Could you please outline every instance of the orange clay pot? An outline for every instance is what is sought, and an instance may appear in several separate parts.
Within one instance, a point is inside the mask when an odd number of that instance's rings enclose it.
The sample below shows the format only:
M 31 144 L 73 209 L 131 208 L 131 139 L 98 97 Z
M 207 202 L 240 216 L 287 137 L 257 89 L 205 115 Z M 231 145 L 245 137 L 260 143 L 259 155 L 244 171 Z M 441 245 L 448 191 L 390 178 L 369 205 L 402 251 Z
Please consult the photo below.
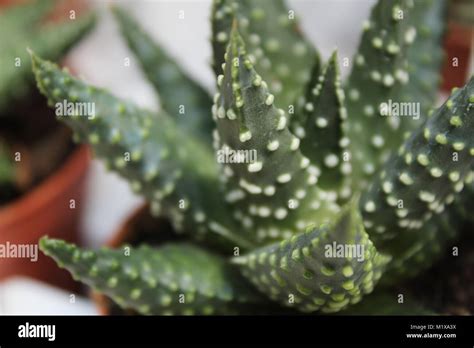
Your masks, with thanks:
M 32 190 L 13 202 L 0 207 L 0 244 L 37 244 L 39 238 L 45 235 L 55 238 L 59 238 L 74 242 L 78 242 L 78 224 L 81 207 L 81 198 L 84 186 L 88 165 L 90 161 L 89 149 L 85 146 L 80 146 L 72 153 L 60 168 Z M 34 262 L 27 258 L 0 258 L 0 280 L 17 275 L 29 276 L 71 290 L 77 289 L 77 285 L 66 271 L 59 269 L 53 261 L 38 250 L 38 260 Z M 70 209 L 70 199 L 75 199 L 75 209 Z

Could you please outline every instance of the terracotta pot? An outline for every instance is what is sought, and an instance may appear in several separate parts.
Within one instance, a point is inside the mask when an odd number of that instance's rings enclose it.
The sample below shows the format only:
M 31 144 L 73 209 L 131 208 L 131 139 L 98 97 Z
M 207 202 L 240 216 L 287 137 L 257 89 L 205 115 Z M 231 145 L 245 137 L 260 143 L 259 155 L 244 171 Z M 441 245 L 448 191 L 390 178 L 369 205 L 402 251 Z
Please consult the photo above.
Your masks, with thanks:
M 0 245 L 16 245 L 20 244 L 37 245 L 39 238 L 45 235 L 55 238 L 60 238 L 74 242 L 78 242 L 78 223 L 81 207 L 81 199 L 90 157 L 89 151 L 86 146 L 80 146 L 70 155 L 65 163 L 59 169 L 31 191 L 13 202 L 0 208 Z M 77 289 L 77 285 L 66 271 L 59 269 L 51 259 L 38 252 L 38 260 L 33 262 L 25 258 L 0 258 L 0 280 L 15 275 L 25 275 L 71 290 Z M 75 209 L 70 209 L 70 199 L 75 199 Z
M 144 204 L 134 211 L 121 226 L 113 236 L 106 244 L 107 247 L 113 248 L 117 248 L 124 244 L 129 244 L 134 245 L 138 244 L 145 239 L 149 242 L 149 232 L 153 233 L 153 244 L 159 244 L 169 240 L 175 240 L 180 239 L 174 233 L 170 225 L 165 219 L 155 218 L 149 214 L 149 204 Z M 97 292 L 91 291 L 91 297 L 96 304 L 100 315 L 106 315 L 115 314 L 113 315 L 136 314 L 132 311 L 124 311 L 114 304 L 109 298 L 102 294 Z

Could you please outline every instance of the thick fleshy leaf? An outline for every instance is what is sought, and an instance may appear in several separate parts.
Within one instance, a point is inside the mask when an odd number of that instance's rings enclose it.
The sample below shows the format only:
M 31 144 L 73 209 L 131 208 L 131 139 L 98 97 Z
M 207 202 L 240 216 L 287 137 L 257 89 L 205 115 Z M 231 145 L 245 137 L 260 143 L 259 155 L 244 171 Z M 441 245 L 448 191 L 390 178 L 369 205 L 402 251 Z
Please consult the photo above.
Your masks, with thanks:
M 392 100 L 399 102 L 414 102 L 420 104 L 420 116 L 427 115 L 429 110 L 435 105 L 439 89 L 441 77 L 440 72 L 444 55 L 442 47 L 445 26 L 446 6 L 446 0 L 420 0 L 414 2 L 414 6 L 410 14 L 409 20 L 412 26 L 416 28 L 417 33 L 414 43 L 407 48 L 407 70 L 409 74 L 409 83 L 399 86 Z M 423 117 L 418 118 L 410 117 L 400 119 L 400 127 L 402 131 L 407 130 L 411 130 L 422 125 L 425 120 Z
M 381 276 L 384 267 L 389 259 L 377 252 L 364 229 L 356 204 L 350 203 L 333 224 L 310 228 L 304 233 L 296 235 L 291 238 L 254 251 L 244 256 L 236 258 L 233 261 L 241 267 L 243 275 L 249 279 L 259 290 L 274 300 L 286 306 L 294 307 L 301 311 L 310 312 L 316 311 L 329 312 L 337 312 L 352 304 L 359 302 L 364 294 L 370 293 Z
M 443 47 L 443 41 L 445 28 L 446 6 L 446 0 L 420 0 L 414 2 L 414 6 L 410 13 L 409 21 L 416 30 L 417 34 L 414 43 L 407 48 L 407 71 L 409 75 L 409 82 L 406 84 L 399 84 L 391 100 L 397 103 L 410 103 L 418 108 L 419 114 L 411 117 L 399 117 L 398 125 L 398 131 L 401 136 L 393 137 L 390 143 L 393 149 L 397 147 L 403 142 L 405 134 L 417 128 L 422 126 L 433 106 L 436 105 L 441 79 L 441 69 L 444 56 Z M 401 105 L 411 105 L 409 104 L 398 104 Z
M 382 250 L 394 249 L 407 235 L 420 236 L 421 240 L 426 232 L 423 228 L 432 217 L 443 212 L 446 204 L 451 203 L 463 188 L 465 180 L 474 164 L 474 139 L 472 135 L 474 131 L 474 78 L 471 79 L 466 86 L 455 91 L 450 97 L 427 121 L 424 126 L 414 132 L 405 142 L 395 156 L 385 164 L 381 173 L 364 193 L 361 199 L 361 208 L 364 213 L 365 226 L 375 244 Z
M 114 7 L 113 12 L 120 26 L 121 32 L 129 47 L 136 56 L 145 74 L 159 95 L 161 104 L 165 111 L 171 116 L 175 118 L 178 126 L 211 143 L 211 136 L 214 125 L 211 116 L 212 99 L 206 91 L 186 74 L 166 52 L 163 48 L 150 37 L 128 13 L 118 7 Z
M 319 172 L 319 168 L 310 165 L 310 161 L 299 152 L 300 140 L 287 129 L 287 113 L 274 105 L 276 97 L 270 93 L 264 80 L 255 70 L 249 58 L 242 38 L 235 28 L 231 34 L 230 44 L 227 51 L 223 74 L 218 77 L 219 92 L 216 96 L 213 116 L 217 123 L 216 148 L 223 164 L 223 175 L 226 179 L 226 200 L 234 205 L 236 212 L 235 216 L 243 225 L 243 229 L 256 234 L 261 243 L 289 237 L 297 231 L 314 222 L 320 223 L 329 221 L 339 207 L 334 203 L 335 198 L 316 187 Z
M 318 183 L 320 187 L 330 190 L 340 190 L 343 180 L 343 176 L 347 176 L 351 171 L 349 156 L 344 156 L 344 152 L 349 143 L 349 139 L 344 136 L 343 124 L 347 118 L 347 111 L 344 105 L 344 92 L 341 85 L 337 54 L 333 53 L 323 72 L 320 76 L 318 71 L 313 71 L 312 78 L 307 87 L 305 99 L 302 107 L 296 115 L 292 118 L 291 129 L 295 135 L 301 139 L 301 153 L 309 158 L 312 164 L 318 167 L 321 173 Z M 346 199 L 350 194 L 350 187 L 344 187 L 343 195 Z
M 386 112 L 380 107 L 382 103 L 389 103 L 399 85 L 405 85 L 408 81 L 408 75 L 406 62 L 407 48 L 414 40 L 416 36 L 416 28 L 412 26 L 409 17 L 411 13 L 412 1 L 406 0 L 385 1 L 379 0 L 373 9 L 369 20 L 364 23 L 364 30 L 358 50 L 353 60 L 354 64 L 346 87 L 348 115 L 347 130 L 351 143 L 353 175 L 352 183 L 356 190 L 365 186 L 369 177 L 378 170 L 381 163 L 389 157 L 393 141 L 397 142 L 401 135 L 399 131 L 399 117 L 391 116 L 385 116 Z M 370 137 L 365 133 L 370 129 Z
M 107 295 L 123 308 L 132 309 L 141 314 L 150 315 L 234 314 L 248 310 L 251 305 L 261 302 L 261 298 L 245 281 L 236 269 L 221 257 L 189 244 L 168 244 L 155 248 L 144 246 L 134 248 L 127 246 L 117 250 L 103 249 L 95 251 L 82 249 L 61 240 L 44 238 L 39 241 L 41 250 L 56 261 L 60 267 L 67 269 L 74 278 Z
M 0 14 L 1 31 L 0 32 L 0 110 L 7 108 L 12 100 L 16 100 L 26 95 L 34 85 L 34 81 L 31 71 L 30 60 L 26 49 L 29 47 L 48 59 L 56 60 L 63 56 L 74 44 L 92 29 L 95 21 L 93 14 L 85 15 L 73 20 L 67 19 L 60 23 L 40 24 L 41 19 L 52 7 L 54 1 L 36 1 L 30 4 L 15 6 Z
M 50 104 L 54 105 L 59 112 L 81 107 L 83 112 L 76 116 L 66 115 L 58 118 L 72 128 L 80 141 L 91 144 L 95 152 L 107 165 L 129 181 L 133 190 L 145 196 L 151 203 L 152 214 L 169 217 L 177 232 L 187 231 L 197 238 L 206 238 L 211 242 L 221 242 L 229 247 L 239 246 L 246 249 L 252 245 L 243 232 L 237 234 L 232 218 L 219 191 L 217 163 L 211 151 L 198 140 L 181 131 L 170 117 L 162 112 L 156 115 L 139 108 L 132 103 L 121 100 L 104 91 L 90 86 L 74 78 L 54 65 L 33 55 L 34 70 L 40 91 L 48 98 Z M 86 112 L 91 109 L 95 111 L 93 115 Z
M 289 106 L 294 104 L 302 94 L 304 87 L 309 80 L 312 67 L 319 71 L 319 57 L 309 42 L 303 37 L 293 11 L 286 8 L 283 0 L 214 0 L 212 12 L 212 39 L 214 63 L 213 65 L 216 76 L 222 73 L 221 65 L 224 61 L 224 55 L 229 41 L 233 20 L 237 21 L 242 36 L 249 45 L 248 50 L 250 59 L 263 78 L 268 84 L 270 90 L 275 96 L 278 107 L 288 110 Z

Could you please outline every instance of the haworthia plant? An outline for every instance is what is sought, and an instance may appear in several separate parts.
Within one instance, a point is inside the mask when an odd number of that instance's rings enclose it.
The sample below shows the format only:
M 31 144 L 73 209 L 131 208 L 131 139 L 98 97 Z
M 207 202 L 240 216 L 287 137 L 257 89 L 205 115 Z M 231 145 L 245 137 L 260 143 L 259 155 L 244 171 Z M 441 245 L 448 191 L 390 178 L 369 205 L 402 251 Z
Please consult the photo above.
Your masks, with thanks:
M 34 81 L 31 75 L 31 63 L 25 48 L 30 47 L 47 59 L 56 60 L 63 56 L 76 42 L 92 29 L 94 22 L 94 14 L 88 14 L 69 17 L 60 23 L 44 23 L 45 16 L 53 9 L 55 2 L 51 0 L 36 0 L 21 5 L 9 7 L 0 12 L 0 21 L 1 25 L 0 38 L 0 89 L 0 115 L 3 115 L 2 111 L 9 106 L 11 102 L 25 96 L 34 85 Z
M 119 306 L 144 314 L 211 314 L 250 313 L 249 307 L 270 308 L 270 304 L 304 312 L 365 314 L 364 299 L 376 287 L 382 295 L 368 298 L 367 305 L 388 306 L 390 313 L 397 313 L 388 287 L 429 267 L 459 232 L 454 216 L 463 211 L 451 209 L 450 202 L 467 202 L 461 191 L 465 183 L 472 183 L 474 84 L 472 78 L 464 87 L 457 89 L 441 107 L 433 111 L 441 53 L 438 46 L 443 34 L 442 5 L 439 1 L 378 1 L 365 27 L 348 81 L 341 82 L 336 52 L 324 65 L 299 29 L 292 10 L 285 7 L 282 1 L 251 1 L 215 0 L 212 9 L 212 47 L 217 90 L 211 103 L 200 84 L 190 79 L 165 51 L 123 10 L 113 9 L 123 35 L 162 100 L 162 110 L 155 114 L 78 80 L 33 53 L 33 68 L 39 88 L 52 104 L 63 101 L 95 104 L 97 112 L 93 119 L 79 116 L 60 118 L 74 129 L 78 140 L 90 144 L 104 163 L 130 181 L 132 189 L 149 199 L 152 214 L 167 218 L 190 244 L 170 244 L 132 247 L 128 256 L 123 250 L 85 251 L 60 241 L 43 239 L 40 248 L 79 279 L 112 298 Z M 392 112 L 380 116 L 383 105 L 412 101 L 422 103 L 416 122 Z M 175 111 L 182 104 L 194 119 L 188 124 Z M 434 50 L 428 61 L 412 44 Z M 180 294 L 193 293 L 191 303 L 178 303 Z

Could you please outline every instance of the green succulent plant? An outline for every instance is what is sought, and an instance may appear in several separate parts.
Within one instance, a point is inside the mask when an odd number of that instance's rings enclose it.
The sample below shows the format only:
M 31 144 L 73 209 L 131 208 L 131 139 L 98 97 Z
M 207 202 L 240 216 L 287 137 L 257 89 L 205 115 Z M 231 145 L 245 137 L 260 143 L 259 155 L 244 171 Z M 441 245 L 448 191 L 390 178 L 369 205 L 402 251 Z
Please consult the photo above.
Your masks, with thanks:
M 110 297 L 120 306 L 144 314 L 212 314 L 247 313 L 249 307 L 260 305 L 264 313 L 277 304 L 303 312 L 344 313 L 362 313 L 386 303 L 390 286 L 429 267 L 459 231 L 454 216 L 461 213 L 451 203 L 468 199 L 470 190 L 461 193 L 463 186 L 471 185 L 474 160 L 474 112 L 474 79 L 455 91 L 442 106 L 432 111 L 439 81 L 444 4 L 440 1 L 377 1 L 364 30 L 347 82 L 341 82 L 336 52 L 325 64 L 300 31 L 297 22 L 282 1 L 251 1 L 215 0 L 212 9 L 212 41 L 217 92 L 212 99 L 197 82 L 191 80 L 125 11 L 115 7 L 114 13 L 125 38 L 163 102 L 160 112 L 150 112 L 76 79 L 33 54 L 33 68 L 39 88 L 52 104 L 64 101 L 95 103 L 97 114 L 93 121 L 81 116 L 62 118 L 75 132 L 78 140 L 89 144 L 108 167 L 130 181 L 132 189 L 148 199 L 153 216 L 166 217 L 188 241 L 119 249 L 83 250 L 64 241 L 42 238 L 39 247 L 79 280 Z M 420 102 L 421 115 L 417 120 L 381 114 L 381 102 Z M 219 163 L 217 154 L 232 151 L 256 151 L 257 157 L 250 163 Z M 391 306 L 387 313 L 403 313 L 403 306 Z M 377 296 L 368 295 L 377 287 Z M 178 114 L 183 105 L 187 113 Z

